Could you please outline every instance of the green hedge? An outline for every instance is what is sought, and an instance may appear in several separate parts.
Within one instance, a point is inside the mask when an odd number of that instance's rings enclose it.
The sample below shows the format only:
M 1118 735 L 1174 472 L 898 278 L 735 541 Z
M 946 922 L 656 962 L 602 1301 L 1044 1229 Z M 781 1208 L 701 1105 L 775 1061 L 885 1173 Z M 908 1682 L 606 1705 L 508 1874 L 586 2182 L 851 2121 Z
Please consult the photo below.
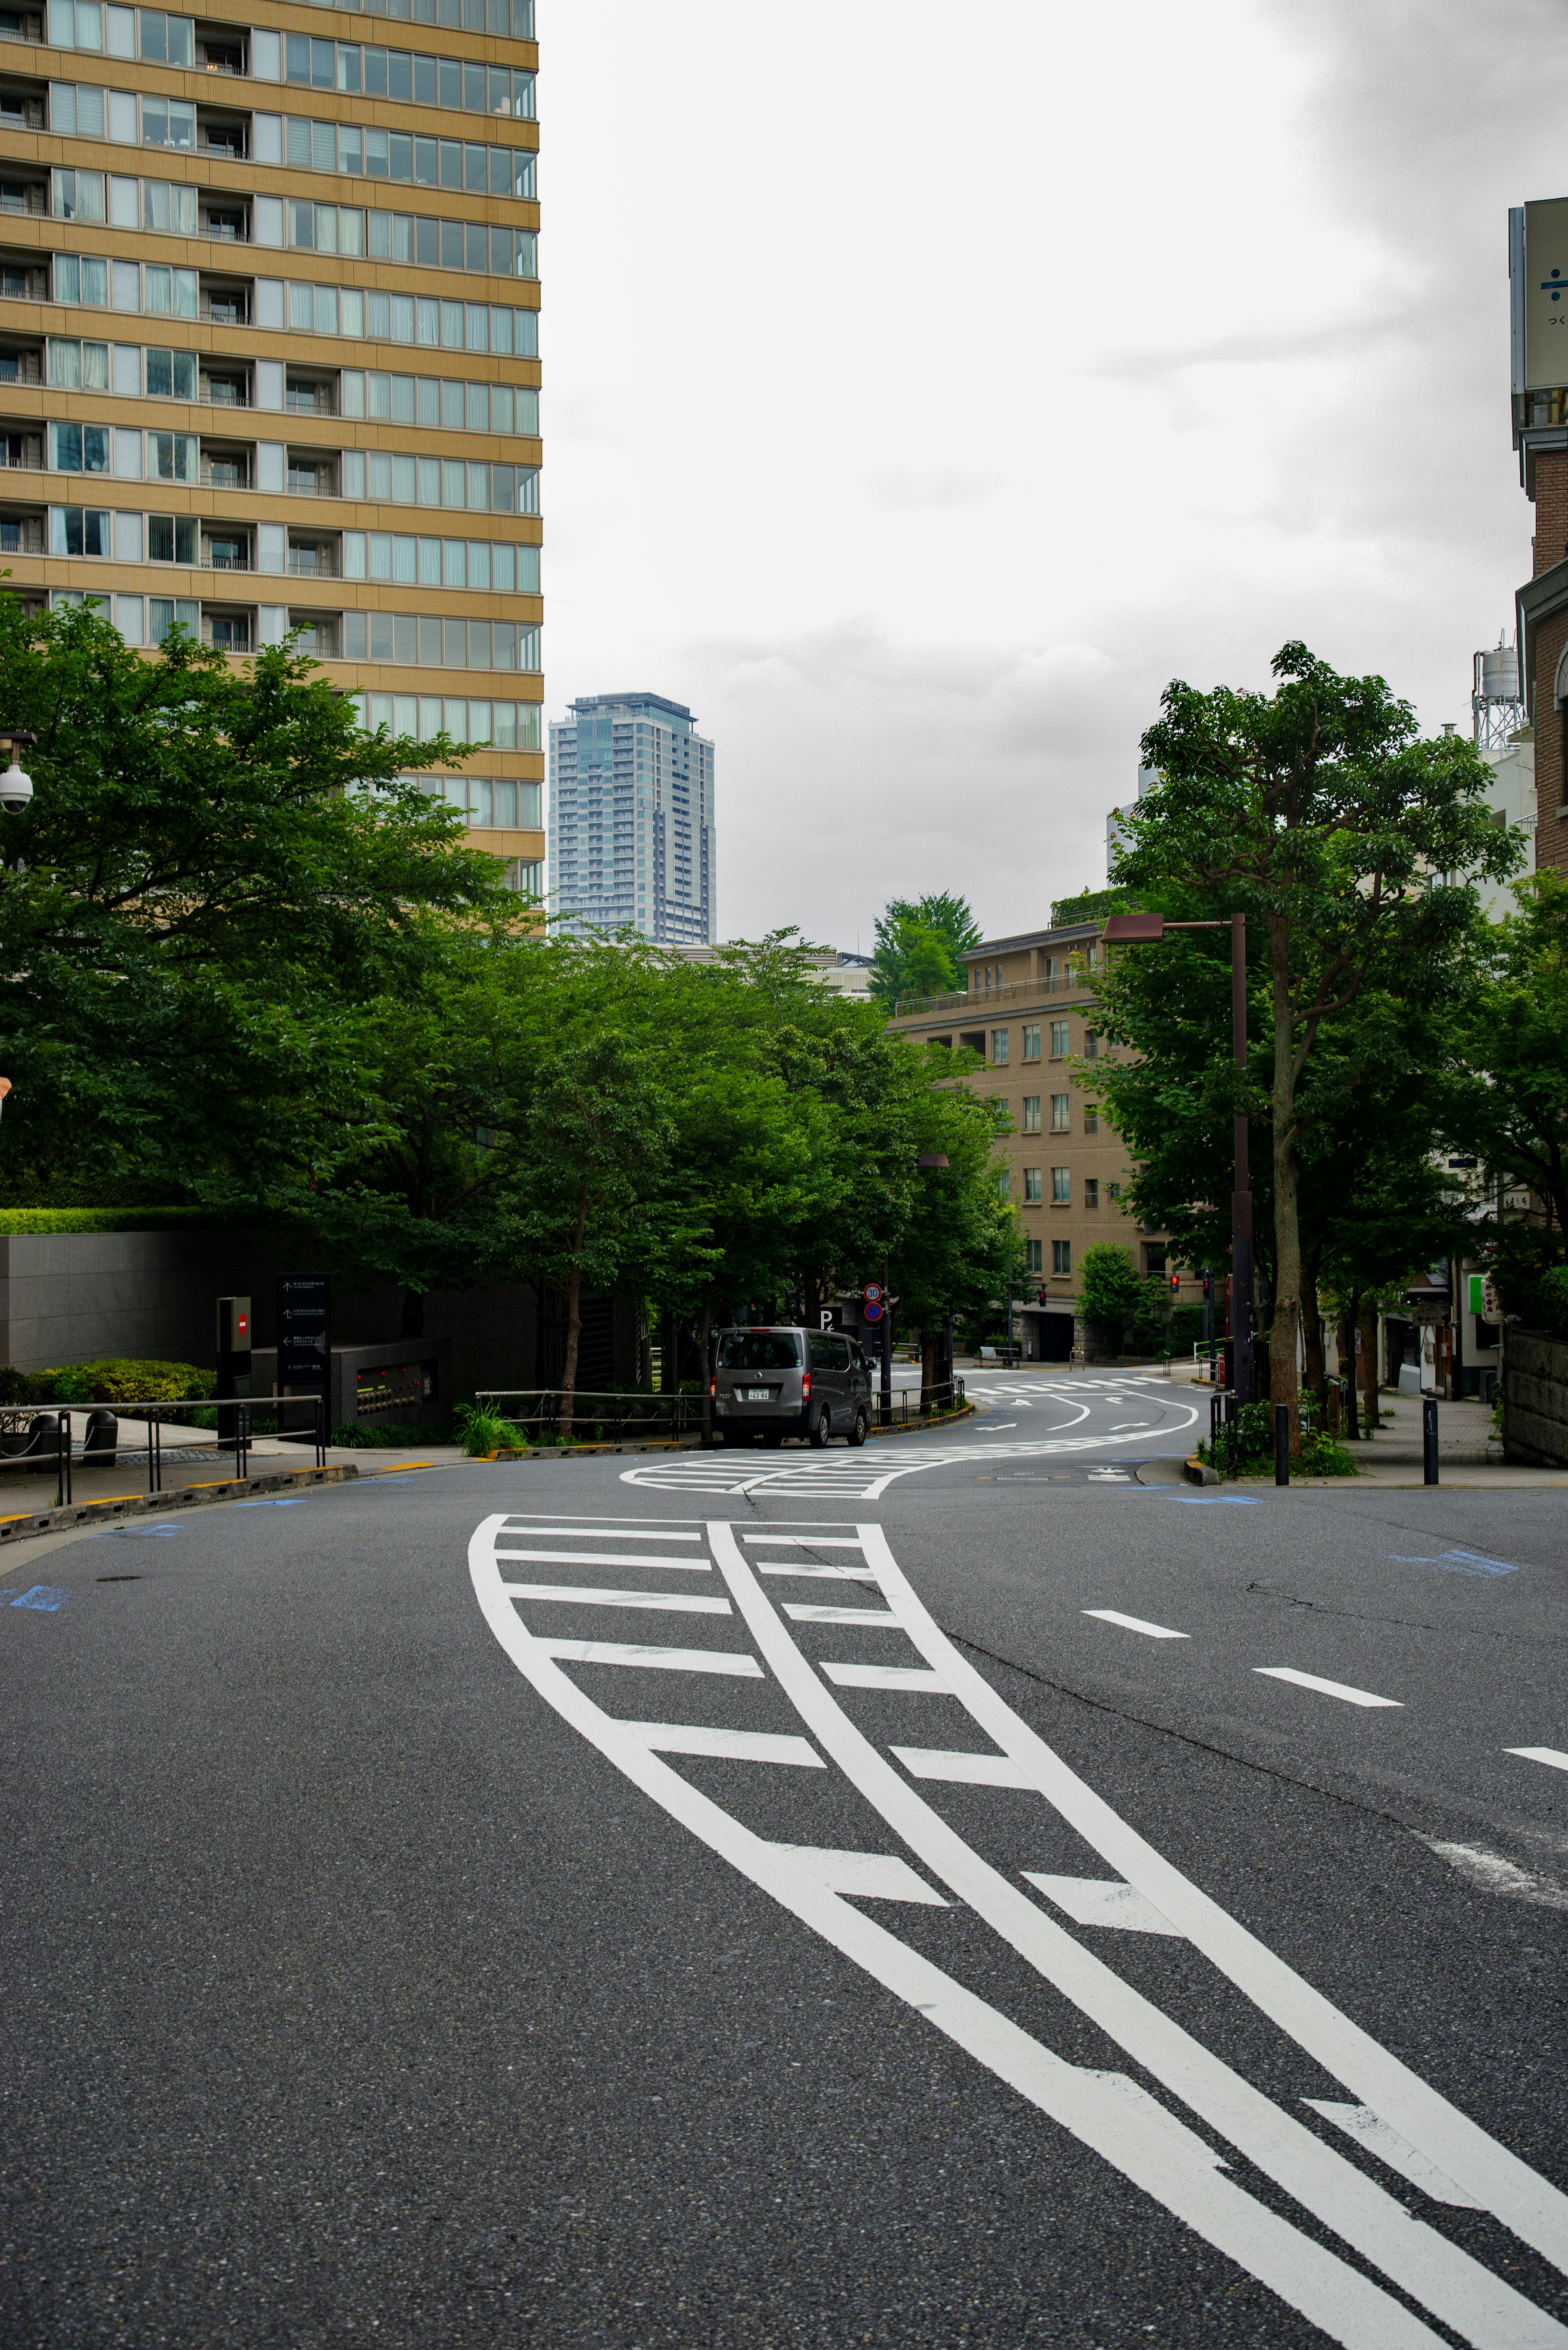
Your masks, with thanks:
M 217 1222 L 211 1211 L 192 1207 L 150 1207 L 142 1208 L 0 1208 L 0 1235 L 49 1234 L 161 1230 Z
M 130 1358 L 105 1358 L 26 1373 L 9 1367 L 0 1369 L 0 1405 L 99 1403 L 112 1405 L 141 1401 L 176 1401 L 214 1394 L 217 1384 L 215 1369 L 184 1363 Z

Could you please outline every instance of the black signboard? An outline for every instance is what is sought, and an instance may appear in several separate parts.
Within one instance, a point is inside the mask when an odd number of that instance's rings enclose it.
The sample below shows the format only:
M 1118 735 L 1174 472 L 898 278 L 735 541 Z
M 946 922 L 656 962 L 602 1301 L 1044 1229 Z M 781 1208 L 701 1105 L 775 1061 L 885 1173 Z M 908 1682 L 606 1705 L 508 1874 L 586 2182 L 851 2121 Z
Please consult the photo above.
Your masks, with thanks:
M 280 1274 L 277 1278 L 277 1385 L 280 1392 L 327 1392 L 330 1368 L 330 1276 Z

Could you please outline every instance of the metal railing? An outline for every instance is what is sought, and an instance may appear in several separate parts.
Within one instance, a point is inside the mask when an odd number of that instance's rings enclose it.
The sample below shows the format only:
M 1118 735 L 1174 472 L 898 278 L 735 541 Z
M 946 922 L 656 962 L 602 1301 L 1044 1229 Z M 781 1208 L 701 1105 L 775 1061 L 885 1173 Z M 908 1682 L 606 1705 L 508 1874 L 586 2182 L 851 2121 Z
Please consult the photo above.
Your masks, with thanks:
M 162 1493 L 164 1462 L 202 1461 L 233 1451 L 236 1481 L 249 1476 L 249 1455 L 257 1434 L 311 1445 L 316 1467 L 325 1467 L 327 1434 L 326 1397 L 307 1395 L 275 1399 L 192 1399 L 0 1409 L 0 1470 L 56 1469 L 58 1505 L 72 1506 L 74 1468 L 112 1468 L 146 1462 L 148 1495 Z M 189 1433 L 166 1455 L 162 1440 L 164 1421 L 171 1419 Z M 145 1441 L 126 1446 L 120 1429 L 124 1421 L 146 1421 Z M 190 1414 L 215 1415 L 216 1428 L 210 1431 L 192 1423 Z M 87 1424 L 80 1442 L 75 1437 L 71 1421 L 79 1413 Z
M 334 579 L 339 577 L 339 567 L 336 551 L 329 549 L 298 549 L 291 547 L 288 551 L 286 568 L 290 576 Z
M 247 243 L 252 242 L 249 223 L 216 223 L 209 221 L 200 224 L 195 233 L 213 241 L 230 243 Z
M 199 567 L 205 570 L 249 573 L 251 567 L 248 552 L 232 556 L 218 555 L 211 552 L 202 552 Z
M 199 392 L 199 404 L 218 408 L 248 409 L 251 405 L 248 385 L 209 381 L 202 383 Z
M 875 1390 L 873 1396 L 875 1425 L 882 1428 L 912 1424 L 947 1415 L 962 1408 L 968 1399 L 964 1379 L 955 1377 L 951 1381 L 933 1383 L 930 1387 L 897 1388 L 888 1397 Z
M 537 1441 L 547 1430 L 552 1442 L 569 1415 L 573 1442 L 612 1442 L 672 1440 L 701 1430 L 703 1423 L 703 1399 L 701 1394 L 589 1391 L 545 1388 L 522 1390 L 481 1390 L 475 1402 L 523 1432 L 524 1441 L 530 1440 L 526 1431 L 538 1431 L 531 1440 Z

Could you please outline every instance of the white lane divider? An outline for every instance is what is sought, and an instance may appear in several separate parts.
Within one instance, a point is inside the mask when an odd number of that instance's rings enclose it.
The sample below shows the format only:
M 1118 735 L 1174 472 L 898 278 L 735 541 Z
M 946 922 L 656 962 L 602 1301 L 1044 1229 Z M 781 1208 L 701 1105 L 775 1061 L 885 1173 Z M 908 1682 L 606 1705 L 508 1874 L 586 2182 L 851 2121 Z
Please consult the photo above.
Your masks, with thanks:
M 1081 1612 L 1085 1615 L 1156 1639 L 1188 1639 L 1190 1636 L 1182 1632 L 1161 1627 L 1113 1609 L 1085 1609 Z
M 1341 2128 L 1434 2199 L 1460 2209 L 1480 2209 L 1474 2198 L 1470 2197 L 1365 2106 L 1304 2096 L 1302 2102 Z
M 540 1696 L 662 1809 L 848 1959 L 1188 2226 L 1348 2350 L 1436 2350 L 1441 2338 L 1379 2286 L 1223 2178 L 1215 2151 L 1128 2076 L 1070 2064 L 825 1885 L 791 1848 L 763 1840 L 701 1794 L 622 1723 L 603 1713 L 529 1632 L 503 1588 L 493 1554 L 496 1517 L 481 1523 L 470 1544 L 469 1565 L 479 1604 L 497 1641 Z
M 1179 1929 L 1170 1924 L 1137 1888 L 1119 1881 L 1078 1878 L 1024 1870 L 1023 1876 L 1078 1924 L 1179 1938 Z
M 536 1644 L 545 1654 L 556 1660 L 699 1673 L 761 1679 L 763 1676 L 756 1659 L 748 1653 L 686 1649 L 659 1645 L 627 1644 L 582 1639 L 545 1639 Z
M 1559 1769 L 1568 1771 L 1568 1753 L 1548 1748 L 1532 1746 L 1504 1749 L 1505 1752 L 1525 1759 L 1529 1759 Z
M 1402 1708 L 1404 1701 L 1391 1699 L 1291 1668 L 1253 1668 L 1258 1674 L 1278 1679 L 1363 1708 Z
M 728 1600 L 715 1596 L 667 1591 L 647 1592 L 595 1587 L 509 1583 L 504 1586 L 510 1597 L 544 1601 L 659 1611 L 701 1613 L 728 1616 L 732 1612 Z M 623 1565 L 634 1563 L 623 1560 L 614 1563 Z
M 714 1555 L 755 1643 L 808 1730 L 936 1879 L 975 1911 L 1172 2091 L 1328 2226 L 1479 2350 L 1568 2344 L 1568 2333 L 1448 2240 L 1421 2223 L 1312 2131 L 1279 2108 L 1115 1974 L 968 1846 L 861 1735 L 795 1645 L 725 1524 L 710 1529 Z M 1035 1788 L 1122 1874 L 1111 1887 L 1092 1879 L 1096 1901 L 1125 1901 L 1130 1886 L 1366 2101 L 1385 2125 L 1473 2194 L 1542 2250 L 1560 2249 L 1564 2199 L 1345 2018 L 1149 1847 L 1029 1730 L 940 1633 L 893 1561 L 879 1527 L 862 1526 L 858 1538 L 888 1601 L 935 1679 L 955 1691 L 996 1754 L 895 1748 L 911 1776 Z M 1262 2279 L 1334 2339 L 1367 2350 L 1437 2337 L 1377 2285 L 1236 2190 L 1242 2210 L 1216 2197 L 1219 2157 L 1168 2110 L 1126 2078 L 1067 2066 L 934 1968 L 913 2003 L 941 2028 Z M 869 1942 L 841 1916 L 804 1907 L 799 1878 L 781 1878 L 779 1856 L 652 1759 L 659 1727 L 616 1725 L 576 1689 L 553 1659 L 566 1644 L 538 1641 L 525 1630 L 486 1550 L 500 1520 L 478 1529 L 469 1555 L 476 1590 L 496 1636 L 537 1690 L 666 1808 L 901 1997 L 927 1964 L 895 1940 Z M 732 1670 L 740 1659 L 686 1651 Z M 1136 2132 L 1111 2126 L 1113 2110 Z

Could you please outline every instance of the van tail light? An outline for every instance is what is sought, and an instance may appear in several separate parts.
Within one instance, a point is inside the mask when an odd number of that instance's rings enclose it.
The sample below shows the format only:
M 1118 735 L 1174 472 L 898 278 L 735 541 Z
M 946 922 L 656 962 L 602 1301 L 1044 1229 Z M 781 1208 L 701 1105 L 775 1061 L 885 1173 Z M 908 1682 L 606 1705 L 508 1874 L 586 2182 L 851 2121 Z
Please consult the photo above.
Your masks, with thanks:
M 802 1386 L 803 1399 L 809 1399 L 811 1395 L 811 1374 L 809 1370 L 804 1372 Z

